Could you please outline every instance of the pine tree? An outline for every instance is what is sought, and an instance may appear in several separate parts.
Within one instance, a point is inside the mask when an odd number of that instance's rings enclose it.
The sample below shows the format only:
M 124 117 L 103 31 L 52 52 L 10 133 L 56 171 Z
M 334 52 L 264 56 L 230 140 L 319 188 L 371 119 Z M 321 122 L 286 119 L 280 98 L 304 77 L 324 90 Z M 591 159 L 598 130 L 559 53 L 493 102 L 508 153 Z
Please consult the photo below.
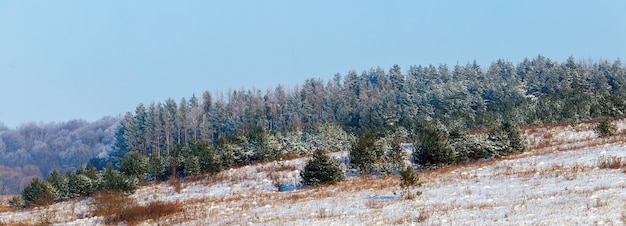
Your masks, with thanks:
M 85 168 L 85 176 L 86 176 L 92 181 L 92 185 L 96 191 L 97 190 L 98 190 L 100 186 L 101 180 L 101 176 L 97 169 L 94 165 L 90 164 L 86 164 L 88 165 Z
M 56 201 L 70 199 L 69 195 L 68 180 L 65 176 L 61 174 L 55 169 L 50 174 L 46 179 L 46 183 L 47 181 L 55 190 L 55 196 L 54 200 Z
M 485 135 L 473 135 L 463 134 L 462 136 L 453 138 L 451 140 L 451 145 L 455 151 L 457 157 L 455 161 L 461 163 L 469 161 L 492 158 L 495 154 L 501 152 L 503 148 L 501 145 L 491 140 Z
M 350 162 L 353 166 L 355 168 L 362 172 L 371 172 L 374 168 L 374 166 L 379 158 L 382 154 L 379 155 L 377 148 L 376 142 L 377 138 L 376 133 L 372 132 L 368 132 L 358 137 L 357 143 L 352 145 L 351 150 L 349 154 Z
M 164 158 L 159 155 L 152 155 L 149 157 L 148 164 L 148 168 L 149 172 L 148 172 L 153 180 L 153 183 L 155 183 L 159 180 L 163 180 L 165 178 L 163 178 L 166 172 L 167 164 Z
M 188 123 L 190 111 L 189 102 L 183 97 L 180 101 L 179 108 L 176 116 L 178 129 L 178 144 L 187 144 L 189 141 L 189 133 L 187 123 Z
M 420 191 L 413 193 L 412 189 L 416 187 L 420 187 L 422 185 L 420 184 L 418 175 L 413 172 L 413 167 L 409 166 L 400 171 L 400 175 L 401 181 L 400 186 L 402 190 L 401 193 L 406 199 L 413 199 L 423 193 Z
M 432 124 L 423 125 L 419 132 L 419 141 L 414 145 L 413 162 L 427 168 L 435 168 L 450 164 L 454 162 L 456 158 L 454 155 L 454 151 L 447 140 L 449 135 L 445 127 L 440 123 L 436 122 Z
M 499 145 L 501 148 L 497 154 L 500 155 L 508 155 L 514 151 L 525 151 L 526 147 L 526 143 L 525 139 L 522 135 L 520 129 L 509 122 L 506 122 L 492 130 L 489 134 L 489 139 Z
M 184 165 L 184 172 L 185 176 L 196 176 L 200 174 L 201 170 L 198 156 L 193 155 L 189 155 L 185 158 Z
M 120 171 L 124 174 L 131 177 L 137 178 L 139 181 L 143 181 L 145 175 L 148 171 L 148 159 L 140 153 L 136 152 L 130 152 L 122 161 L 120 167 Z
M 391 141 L 391 148 L 387 150 L 385 154 L 382 158 L 383 167 L 385 174 L 394 174 L 398 172 L 405 167 L 405 159 L 407 158 L 407 154 L 403 148 L 398 140 Z
M 10 199 L 8 203 L 10 208 L 16 209 L 23 208 L 25 206 L 24 201 L 21 196 L 12 196 L 14 197 Z
M 102 189 L 106 191 L 113 191 L 125 193 L 131 193 L 135 191 L 137 187 L 137 179 L 125 176 L 113 168 L 112 164 L 108 164 L 104 170 L 103 175 Z
M 223 138 L 219 138 L 216 144 L 216 148 L 218 152 L 218 154 L 222 164 L 222 168 L 227 168 L 232 167 L 235 163 L 235 158 L 233 150 L 231 145 L 228 139 Z
M 257 161 L 266 161 L 273 160 L 277 158 L 277 156 L 273 149 L 268 148 L 268 135 L 264 128 L 260 126 L 254 126 L 248 134 L 248 142 L 250 146 L 254 153 L 253 159 Z
M 300 173 L 301 178 L 304 185 L 330 184 L 334 184 L 344 180 L 344 175 L 340 167 L 338 160 L 330 157 L 325 154 L 322 150 L 318 150 L 314 152 L 312 159 L 309 160 L 304 168 Z
M 218 173 L 222 168 L 222 162 L 220 157 L 213 146 L 209 145 L 206 141 L 197 141 L 192 144 L 192 148 L 194 153 L 198 153 L 199 164 L 201 172 L 208 172 L 212 174 Z
M 25 206 L 29 207 L 30 206 L 42 206 L 49 205 L 53 203 L 56 195 L 56 192 L 52 185 L 38 178 L 33 178 L 31 182 L 24 188 L 21 195 L 24 202 Z
M 77 174 L 79 173 L 73 174 L 72 173 L 68 175 L 68 187 L 69 193 L 71 197 L 83 197 L 90 196 L 94 191 L 95 193 L 95 185 L 94 187 L 92 181 L 90 178 L 83 174 Z
M 119 166 L 122 158 L 129 152 L 134 148 L 136 148 L 136 138 L 134 135 L 136 128 L 135 120 L 131 112 L 127 112 L 118 124 L 118 127 L 115 134 L 115 142 L 113 147 L 115 151 L 112 154 L 111 158 L 114 165 Z
M 617 131 L 617 127 L 615 123 L 609 118 L 605 118 L 601 120 L 600 120 L 594 130 L 598 136 L 602 138 L 607 137 L 613 136 Z

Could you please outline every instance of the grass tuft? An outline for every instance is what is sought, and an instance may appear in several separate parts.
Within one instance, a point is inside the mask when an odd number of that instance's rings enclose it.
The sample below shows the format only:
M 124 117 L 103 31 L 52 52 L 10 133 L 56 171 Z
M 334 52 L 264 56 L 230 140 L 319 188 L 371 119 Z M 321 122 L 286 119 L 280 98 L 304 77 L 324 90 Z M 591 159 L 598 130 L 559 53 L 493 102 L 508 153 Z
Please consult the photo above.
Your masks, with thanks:
M 372 199 L 368 199 L 366 202 L 366 207 L 373 210 L 376 209 L 381 209 L 383 208 L 383 204 L 376 200 Z
M 618 156 L 600 156 L 600 157 L 597 162 L 597 167 L 601 169 L 619 169 L 623 167 L 624 165 L 623 158 Z

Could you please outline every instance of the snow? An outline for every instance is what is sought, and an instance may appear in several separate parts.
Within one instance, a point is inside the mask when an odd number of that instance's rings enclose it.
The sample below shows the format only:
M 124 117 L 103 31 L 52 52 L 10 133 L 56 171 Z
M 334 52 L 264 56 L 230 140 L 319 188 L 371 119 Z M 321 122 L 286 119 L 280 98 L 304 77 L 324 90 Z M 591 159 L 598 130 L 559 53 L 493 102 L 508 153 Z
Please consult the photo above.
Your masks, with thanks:
M 224 171 L 216 176 L 191 182 L 185 182 L 179 192 L 167 183 L 143 187 L 130 197 L 143 204 L 159 200 L 169 202 L 185 202 L 185 212 L 145 222 L 146 226 L 164 221 L 176 225 L 406 225 L 574 225 L 624 225 L 626 202 L 626 175 L 623 169 L 607 169 L 599 167 L 601 161 L 607 157 L 621 158 L 626 162 L 626 146 L 621 135 L 608 139 L 596 139 L 591 123 L 575 126 L 559 126 L 525 131 L 529 142 L 530 151 L 503 159 L 481 162 L 420 173 L 422 195 L 414 200 L 407 200 L 397 196 L 399 177 L 376 178 L 367 176 L 350 177 L 344 182 L 331 186 L 312 187 L 281 193 L 274 184 L 298 184 L 300 170 L 308 160 L 304 158 L 248 166 Z M 90 198 L 55 204 L 47 208 L 0 213 L 0 223 L 21 222 L 30 220 L 35 221 L 49 215 L 52 222 L 64 225 L 102 225 L 102 218 L 90 217 L 91 203 Z M 347 156 L 346 151 L 332 154 L 339 158 Z M 626 128 L 625 121 L 618 121 L 619 128 Z

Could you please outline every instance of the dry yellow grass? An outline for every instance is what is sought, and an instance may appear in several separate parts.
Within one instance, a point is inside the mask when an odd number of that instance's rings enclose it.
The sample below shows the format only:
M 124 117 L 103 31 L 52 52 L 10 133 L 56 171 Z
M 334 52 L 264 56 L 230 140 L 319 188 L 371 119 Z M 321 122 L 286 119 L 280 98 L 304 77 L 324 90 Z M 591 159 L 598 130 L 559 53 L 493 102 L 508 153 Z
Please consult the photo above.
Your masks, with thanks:
M 161 218 L 166 216 L 180 212 L 183 210 L 183 204 L 176 202 L 172 202 L 168 203 L 159 201 L 149 203 L 146 205 L 138 205 L 135 200 L 127 198 L 125 195 L 113 192 L 101 192 L 93 196 L 96 209 L 93 214 L 96 216 L 103 216 L 106 224 L 115 224 L 124 223 L 132 225 L 148 220 L 152 220 L 156 221 Z

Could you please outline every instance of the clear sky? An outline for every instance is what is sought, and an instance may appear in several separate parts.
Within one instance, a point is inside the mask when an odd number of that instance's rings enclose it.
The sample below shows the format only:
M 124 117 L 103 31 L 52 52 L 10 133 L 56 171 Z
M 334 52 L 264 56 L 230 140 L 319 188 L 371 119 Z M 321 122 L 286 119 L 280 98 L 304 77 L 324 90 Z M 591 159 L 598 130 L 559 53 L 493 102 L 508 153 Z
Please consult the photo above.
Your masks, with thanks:
M 290 87 L 312 77 L 328 80 L 337 72 L 343 74 L 352 69 L 358 72 L 379 66 L 386 70 L 395 63 L 405 70 L 411 65 L 465 64 L 474 60 L 484 66 L 498 59 L 506 59 L 516 64 L 525 57 L 532 58 L 540 54 L 561 62 L 571 55 L 579 59 L 609 60 L 626 57 L 626 1 L 555 1 L 538 0 L 512 1 L 203 1 L 81 1 L 10 1 L 0 0 L 0 121 L 11 128 L 28 121 L 41 122 L 58 122 L 73 119 L 96 120 L 104 116 L 116 116 L 132 110 L 139 104 L 171 98 L 178 100 L 208 90 L 212 92 L 254 87 L 262 90 L 282 84 Z

